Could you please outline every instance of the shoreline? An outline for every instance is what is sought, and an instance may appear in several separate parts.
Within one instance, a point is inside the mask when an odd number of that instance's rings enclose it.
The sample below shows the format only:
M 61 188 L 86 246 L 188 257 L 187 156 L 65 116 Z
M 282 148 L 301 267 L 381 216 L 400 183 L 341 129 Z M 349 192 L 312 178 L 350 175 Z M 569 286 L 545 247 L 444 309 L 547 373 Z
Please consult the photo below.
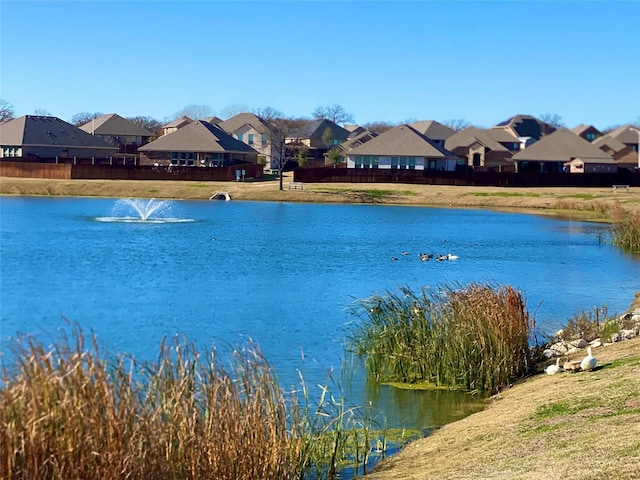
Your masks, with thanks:
M 510 478 L 528 480 L 543 478 L 601 478 L 634 479 L 640 468 L 640 337 L 593 350 L 601 366 L 597 371 L 549 376 L 543 374 L 529 377 L 490 399 L 483 410 L 438 429 L 428 437 L 413 441 L 397 453 L 387 458 L 364 478 L 375 480 L 428 479 L 487 479 Z M 194 182 L 30 179 L 0 177 L 0 196 L 142 198 L 206 200 L 217 191 L 229 192 L 233 201 L 254 201 L 394 205 L 441 208 L 472 208 L 550 216 L 570 220 L 608 222 L 608 210 L 617 202 L 630 211 L 640 209 L 640 188 L 618 193 L 606 188 L 526 188 L 468 187 L 392 184 L 304 184 L 304 190 L 287 190 L 290 178 L 284 179 L 284 190 L 280 192 L 278 179 L 242 183 L 230 182 Z M 640 292 L 637 292 L 632 309 L 640 307 Z
M 640 210 L 640 189 L 633 188 L 628 191 L 614 192 L 612 188 L 586 187 L 474 187 L 441 185 L 314 183 L 304 184 L 303 189 L 287 189 L 293 177 L 289 172 L 283 179 L 284 190 L 279 190 L 279 179 L 273 178 L 258 181 L 236 182 L 137 181 L 133 180 L 68 180 L 4 177 L 0 177 L 0 196 L 22 196 L 128 198 L 148 198 L 182 200 L 207 200 L 217 192 L 227 192 L 233 201 L 259 201 L 315 203 L 394 205 L 445 208 L 491 209 L 497 211 L 543 215 L 565 219 L 609 223 L 611 208 L 617 203 L 628 211 Z

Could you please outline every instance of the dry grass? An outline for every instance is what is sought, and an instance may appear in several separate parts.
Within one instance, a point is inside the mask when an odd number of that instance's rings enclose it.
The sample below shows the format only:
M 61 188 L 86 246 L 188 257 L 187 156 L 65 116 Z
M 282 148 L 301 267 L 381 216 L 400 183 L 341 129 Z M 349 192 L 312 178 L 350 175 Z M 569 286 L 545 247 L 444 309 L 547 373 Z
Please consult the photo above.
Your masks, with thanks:
M 130 197 L 147 198 L 198 199 L 206 200 L 217 191 L 228 191 L 234 200 L 279 201 L 322 203 L 368 203 L 465 208 L 485 208 L 536 213 L 601 221 L 611 221 L 607 213 L 617 201 L 626 211 L 640 211 L 640 188 L 632 188 L 628 191 L 614 193 L 611 188 L 535 188 L 471 187 L 395 184 L 357 184 L 333 183 L 305 184 L 304 190 L 287 190 L 287 183 L 293 179 L 291 173 L 286 173 L 284 181 L 284 190 L 280 192 L 278 180 L 272 179 L 245 183 L 231 182 L 118 181 L 104 180 L 56 180 L 1 177 L 0 182 L 0 195 L 88 196 L 122 198 Z
M 534 324 L 530 317 L 522 294 L 511 287 L 491 284 L 471 283 L 467 285 L 442 285 L 437 289 L 423 288 L 418 294 L 405 286 L 398 294 L 390 293 L 383 297 L 377 296 L 358 302 L 353 313 L 362 318 L 362 322 L 354 326 L 350 343 L 355 353 L 364 357 L 370 377 L 381 382 L 401 382 L 406 383 L 425 382 L 440 386 L 492 393 L 531 372 L 533 363 L 529 340 Z
M 577 478 L 631 480 L 640 478 L 640 338 L 597 349 L 593 352 L 602 367 L 592 372 L 568 373 L 553 376 L 537 375 L 492 398 L 487 408 L 462 420 L 445 426 L 431 436 L 408 445 L 402 452 L 388 459 L 370 476 L 370 480 L 483 479 L 511 479 L 528 480 Z

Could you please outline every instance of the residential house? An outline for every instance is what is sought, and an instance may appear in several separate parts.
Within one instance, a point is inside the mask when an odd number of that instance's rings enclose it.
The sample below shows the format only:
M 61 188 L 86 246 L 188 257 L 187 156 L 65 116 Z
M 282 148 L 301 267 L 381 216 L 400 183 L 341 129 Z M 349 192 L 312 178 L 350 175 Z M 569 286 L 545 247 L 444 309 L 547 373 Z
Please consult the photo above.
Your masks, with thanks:
M 589 170 L 607 173 L 617 173 L 617 165 L 610 155 L 571 131 L 567 129 L 559 129 L 553 133 L 544 137 L 532 145 L 513 156 L 517 172 L 534 172 L 557 173 L 567 171 L 571 161 L 575 159 L 580 159 L 581 163 L 589 165 Z
M 6 122 L 0 125 L 0 141 L 2 149 L 0 156 L 4 159 L 19 159 L 24 161 L 45 162 L 94 162 L 108 159 L 110 161 L 116 155 L 118 148 L 87 132 L 56 117 L 27 115 Z
M 530 115 L 516 115 L 504 121 L 503 121 L 492 127 L 494 129 L 507 131 L 520 140 L 523 148 L 556 130 L 554 127 L 539 119 Z
M 258 152 L 258 156 L 259 162 L 264 164 L 267 170 L 279 169 L 285 154 L 283 146 L 278 144 L 275 140 L 273 130 L 267 121 L 257 115 L 250 113 L 240 113 L 218 124 L 222 129 Z
M 79 127 L 84 131 L 100 138 L 108 143 L 118 147 L 120 153 L 127 154 L 137 154 L 138 147 L 147 144 L 153 136 L 153 133 L 142 127 L 116 114 L 108 114 L 100 116 Z
M 618 168 L 617 162 L 612 158 L 588 158 L 584 159 L 577 157 L 565 163 L 565 171 L 572 173 L 609 173 L 616 172 Z
M 575 133 L 591 143 L 598 138 L 602 137 L 603 134 L 598 129 L 591 125 L 578 125 L 570 130 Z
M 396 169 L 426 170 L 455 171 L 457 158 L 455 155 L 428 138 L 409 125 L 402 124 L 385 132 L 355 148 L 347 153 L 347 168 Z
M 592 144 L 612 156 L 617 163 L 619 168 L 633 171 L 640 166 L 638 163 L 638 154 L 634 151 L 633 146 L 627 145 L 609 135 L 605 135 L 593 141 Z
M 217 126 L 204 121 L 194 121 L 170 134 L 162 136 L 146 145 L 139 148 L 141 165 L 224 167 L 245 163 L 257 163 L 257 152 L 251 147 L 235 138 Z
M 346 160 L 347 154 L 355 148 L 363 144 L 376 137 L 377 137 L 377 134 L 367 129 L 360 128 L 355 135 L 351 134 L 345 142 L 329 150 L 325 155 L 325 165 L 331 165 L 332 163 L 329 157 L 329 152 L 335 149 L 340 153 L 337 164 L 346 166 Z
M 445 146 L 445 141 L 450 137 L 456 133 L 453 129 L 438 122 L 433 120 L 429 120 L 427 121 L 419 121 L 409 124 L 415 129 L 439 145 L 443 147 Z
M 163 126 L 163 135 L 166 135 L 172 133 L 185 126 L 195 121 L 187 116 L 182 116 L 175 119 L 167 124 Z
M 627 147 L 631 149 L 631 151 L 625 149 L 625 153 L 619 152 L 616 157 L 615 157 L 621 167 L 640 171 L 640 126 L 628 125 L 624 125 L 608 133 L 608 135 L 624 144 Z
M 321 119 L 307 122 L 289 132 L 285 142 L 287 146 L 287 155 L 290 157 L 297 157 L 297 152 L 304 151 L 308 159 L 312 162 L 324 163 L 324 156 L 331 148 L 339 145 L 348 139 L 350 132 L 346 129 L 327 119 Z
M 455 133 L 445 140 L 445 148 L 458 156 L 458 165 L 466 166 L 481 171 L 490 171 L 513 172 L 515 168 L 512 158 L 514 154 L 518 152 L 520 147 L 520 140 L 507 130 L 497 129 L 481 129 L 474 127 L 470 127 Z

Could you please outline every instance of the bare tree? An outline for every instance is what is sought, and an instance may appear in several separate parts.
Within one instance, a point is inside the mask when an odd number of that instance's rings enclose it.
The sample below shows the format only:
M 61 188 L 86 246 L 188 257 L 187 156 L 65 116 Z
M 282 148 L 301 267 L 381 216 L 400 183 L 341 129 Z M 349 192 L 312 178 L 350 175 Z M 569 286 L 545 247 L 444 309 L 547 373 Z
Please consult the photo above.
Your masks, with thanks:
M 455 131 L 460 131 L 471 126 L 470 122 L 464 119 L 449 119 L 444 121 L 441 123 Z
M 544 122 L 556 129 L 566 127 L 560 115 L 556 114 L 544 113 L 546 114 L 541 114 L 539 118 Z
M 186 116 L 194 120 L 199 120 L 215 115 L 215 111 L 209 106 L 204 104 L 200 105 L 195 104 L 191 104 L 186 106 L 182 109 L 173 115 L 173 119 L 179 118 L 183 116 Z
M 76 126 L 81 126 L 89 122 L 94 119 L 99 117 L 103 115 L 102 113 L 98 112 L 93 113 L 85 112 L 75 113 L 71 118 L 71 123 Z
M 397 126 L 395 123 L 388 122 L 384 121 L 372 121 L 361 126 L 367 129 L 378 134 L 380 134 Z
M 279 189 L 283 191 L 283 170 L 288 162 L 288 158 L 286 154 L 286 140 L 290 132 L 295 124 L 296 120 L 286 116 L 281 112 L 271 107 L 266 107 L 261 109 L 256 109 L 253 113 L 260 117 L 269 128 L 267 135 L 273 152 L 271 162 L 272 168 L 275 160 L 278 167 L 279 173 Z
M 322 107 L 318 107 L 313 111 L 312 116 L 315 119 L 326 119 L 331 121 L 337 124 L 347 124 L 355 122 L 355 118 L 353 114 L 347 113 L 343 107 L 334 103 L 332 106 Z
M 163 123 L 149 116 L 138 116 L 134 117 L 128 117 L 127 119 L 133 123 L 149 131 L 155 135 L 159 135 L 162 131 Z
M 249 112 L 250 110 L 248 106 L 244 104 L 231 104 L 222 108 L 219 113 L 220 118 L 226 120 L 232 117 L 241 113 Z
M 43 108 L 36 108 L 33 113 L 34 115 L 41 116 L 52 116 L 51 112 Z
M 14 107 L 11 103 L 4 99 L 0 98 L 0 123 L 4 123 L 15 118 L 15 112 Z

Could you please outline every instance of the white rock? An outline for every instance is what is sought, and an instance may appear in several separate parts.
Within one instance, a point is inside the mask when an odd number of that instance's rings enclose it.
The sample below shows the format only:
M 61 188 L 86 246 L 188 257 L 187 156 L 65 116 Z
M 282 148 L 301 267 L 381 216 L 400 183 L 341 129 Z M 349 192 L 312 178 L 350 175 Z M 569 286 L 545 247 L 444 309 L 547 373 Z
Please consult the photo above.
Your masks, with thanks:
M 582 349 L 587 347 L 588 346 L 588 342 L 585 340 L 581 338 L 581 339 L 570 342 L 570 345 L 579 349 Z
M 597 348 L 603 345 L 602 341 L 599 339 L 595 339 L 597 340 L 591 341 L 589 345 L 594 348 Z
M 620 336 L 624 339 L 631 339 L 635 337 L 637 335 L 636 334 L 635 330 L 621 330 L 619 333 Z
M 543 355 L 548 359 L 553 358 L 559 356 L 558 352 L 554 350 L 550 349 L 546 349 L 543 351 Z
M 572 347 L 567 351 L 566 355 L 571 355 L 580 352 L 581 349 L 576 347 Z

